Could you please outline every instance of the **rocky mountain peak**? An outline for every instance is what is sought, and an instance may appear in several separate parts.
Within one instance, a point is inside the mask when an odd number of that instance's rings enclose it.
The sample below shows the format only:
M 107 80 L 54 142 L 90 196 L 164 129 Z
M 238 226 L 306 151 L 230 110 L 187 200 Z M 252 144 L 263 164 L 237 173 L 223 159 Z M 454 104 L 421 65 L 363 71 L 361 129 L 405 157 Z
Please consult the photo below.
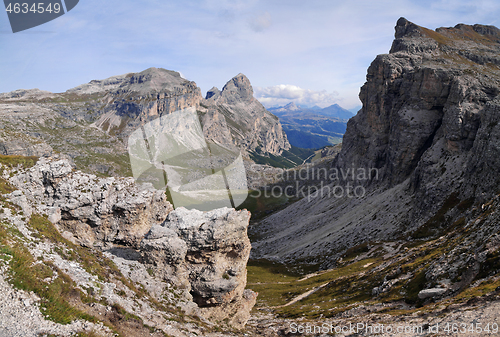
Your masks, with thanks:
M 220 95 L 220 91 L 217 87 L 213 86 L 210 90 L 207 91 L 205 99 L 207 99 L 207 100 L 211 98 L 215 99 L 219 97 Z
M 288 103 L 288 104 L 284 106 L 284 110 L 285 109 L 289 111 L 296 111 L 300 109 L 294 102 L 292 102 Z
M 494 26 L 490 26 L 477 24 L 473 25 L 459 24 L 453 27 L 442 27 L 435 30 L 428 29 L 417 25 L 403 18 L 399 18 L 395 27 L 395 39 L 391 48 L 390 53 L 395 53 L 401 51 L 405 51 L 410 53 L 431 52 L 438 50 L 441 52 L 456 52 L 460 54 L 466 54 L 473 50 L 477 50 L 485 48 L 484 52 L 488 53 L 495 52 L 495 47 L 500 41 L 500 30 Z
M 409 21 L 405 18 L 401 17 L 397 22 L 395 29 L 395 37 L 397 38 L 410 37 L 419 37 L 423 36 L 422 32 L 421 27 Z
M 253 97 L 253 89 L 249 80 L 244 74 L 240 73 L 227 82 L 220 92 L 215 86 L 207 92 L 206 99 L 202 104 L 206 106 L 209 111 L 201 118 L 206 138 L 227 146 L 235 145 L 242 149 L 245 157 L 252 153 L 281 155 L 283 151 L 291 148 L 278 118 L 268 111 L 264 107 L 258 100 Z
M 196 87 L 196 84 L 185 79 L 177 72 L 164 69 L 152 67 L 138 73 L 131 73 L 114 76 L 101 80 L 92 80 L 88 83 L 80 85 L 74 88 L 67 90 L 66 93 L 75 93 L 81 95 L 86 94 L 107 93 L 109 92 L 118 95 L 126 92 L 129 93 L 133 92 L 142 94 L 146 94 L 156 92 L 174 91 L 186 86 L 192 87 Z
M 131 91 L 147 93 L 153 91 L 158 92 L 168 90 L 174 90 L 177 86 L 181 86 L 189 82 L 189 81 L 181 77 L 179 73 L 161 68 L 156 68 L 152 67 L 138 73 L 132 74 L 129 80 L 124 86 Z
M 486 25 L 476 24 L 472 26 L 472 29 L 476 32 L 482 35 L 489 35 L 493 37 L 497 42 L 500 42 L 500 31 L 497 27 L 490 25 Z M 462 25 L 461 24 L 454 27 L 457 28 L 457 26 L 462 26 Z M 468 25 L 463 25 L 463 26 L 467 26 Z
M 253 89 L 248 78 L 244 74 L 240 73 L 227 82 L 223 88 L 221 94 L 229 104 L 237 100 L 247 102 L 254 100 L 253 93 Z
M 462 24 L 458 24 L 453 27 L 443 28 L 443 27 L 436 29 L 437 32 L 450 37 L 454 35 L 463 39 L 474 40 L 477 42 L 485 42 L 484 38 L 488 39 L 494 42 L 500 42 L 500 31 L 497 27 L 493 26 L 484 25 L 478 24 L 472 25 Z

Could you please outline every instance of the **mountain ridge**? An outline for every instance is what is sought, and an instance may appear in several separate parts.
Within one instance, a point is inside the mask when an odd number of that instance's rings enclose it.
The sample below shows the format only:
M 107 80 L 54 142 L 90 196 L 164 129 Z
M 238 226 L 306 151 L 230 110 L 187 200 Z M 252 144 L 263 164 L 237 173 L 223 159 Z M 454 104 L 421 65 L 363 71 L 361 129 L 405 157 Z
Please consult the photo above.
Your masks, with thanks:
M 177 72 L 159 68 L 150 68 L 140 72 L 120 75 L 101 80 L 94 80 L 70 89 L 63 93 L 53 93 L 37 90 L 18 90 L 0 95 L 9 125 L 1 133 L 3 154 L 34 155 L 49 155 L 55 151 L 68 154 L 79 168 L 94 173 L 109 175 L 131 175 L 130 166 L 127 162 L 127 138 L 133 131 L 151 121 L 169 113 L 191 107 L 197 110 L 206 140 L 231 151 L 241 151 L 246 160 L 250 161 L 250 154 L 265 158 L 271 155 L 279 157 L 291 147 L 278 119 L 270 113 L 254 98 L 250 82 L 242 73 L 227 82 L 219 96 L 204 99 L 196 83 L 185 79 Z M 34 116 L 33 122 L 29 123 L 19 114 L 13 114 L 12 111 L 22 111 L 26 114 Z M 23 142 L 19 138 L 17 130 L 24 130 Z M 69 141 L 62 143 L 61 134 Z M 72 127 L 74 132 L 68 132 Z
M 329 117 L 332 117 L 342 119 L 349 119 L 355 115 L 352 112 L 343 108 L 336 103 L 325 108 L 321 108 L 317 106 L 310 108 L 298 106 L 292 101 L 284 106 L 274 107 L 267 108 L 269 111 L 277 113 L 290 112 L 294 112 L 313 113 Z
M 363 108 L 348 122 L 342 146 L 320 150 L 312 165 L 304 163 L 287 171 L 258 165 L 253 172 L 267 181 L 254 205 L 265 217 L 250 223 L 249 211 L 224 208 L 203 212 L 180 207 L 174 210 L 164 191 L 154 189 L 151 184 L 137 185 L 132 178 L 102 177 L 75 170 L 78 165 L 104 171 L 125 149 L 123 142 L 129 129 L 149 123 L 163 113 L 200 100 L 196 112 L 208 140 L 227 149 L 242 145 L 249 157 L 258 152 L 273 160 L 297 149 L 287 147 L 277 119 L 254 101 L 248 79 L 240 73 L 221 89 L 212 88 L 203 99 L 194 85 L 172 72 L 155 69 L 80 86 L 75 92 L 56 94 L 34 90 L 22 90 L 0 95 L 0 150 L 36 157 L 0 156 L 0 330 L 26 335 L 139 336 L 289 336 L 317 331 L 312 322 L 320 322 L 332 334 L 363 325 L 356 335 L 372 335 L 376 328 L 388 328 L 379 335 L 392 336 L 404 325 L 413 327 L 408 336 L 443 333 L 465 325 L 469 334 L 496 335 L 492 322 L 498 319 L 500 292 L 500 98 L 500 30 L 488 25 L 459 25 L 432 31 L 400 18 L 395 28 L 395 39 L 388 54 L 378 55 L 367 70 L 367 79 L 360 92 Z

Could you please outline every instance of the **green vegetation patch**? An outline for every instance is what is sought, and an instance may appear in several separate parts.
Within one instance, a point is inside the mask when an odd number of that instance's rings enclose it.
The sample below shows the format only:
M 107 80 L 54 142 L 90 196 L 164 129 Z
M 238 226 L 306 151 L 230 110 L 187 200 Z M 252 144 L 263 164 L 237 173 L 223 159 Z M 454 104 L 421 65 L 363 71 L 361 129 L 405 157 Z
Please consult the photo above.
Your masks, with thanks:
M 0 193 L 3 194 L 7 194 L 12 192 L 16 190 L 17 189 L 13 186 L 6 180 L 0 177 Z
M 36 231 L 36 236 L 41 239 L 46 239 L 52 243 L 59 244 L 60 254 L 65 258 L 71 261 L 78 261 L 87 272 L 94 275 L 97 275 L 101 281 L 107 281 L 112 276 L 125 279 L 115 264 L 104 256 L 101 252 L 76 245 L 64 238 L 49 220 L 44 216 L 37 214 L 33 214 L 29 222 L 30 227 Z
M 0 155 L 0 163 L 3 167 L 0 170 L 0 175 L 4 170 L 6 168 L 12 169 L 21 166 L 25 168 L 30 168 L 36 164 L 38 157 L 12 156 L 14 155 Z M 4 194 L 11 193 L 17 189 L 8 182 L 8 181 L 3 178 L 0 178 L 0 193 Z
M 10 168 L 14 168 L 20 165 L 25 168 L 30 168 L 34 166 L 38 160 L 38 157 L 34 156 L 28 157 L 24 156 L 6 155 L 0 155 L 0 164 L 1 164 Z
M 19 238 L 15 236 L 3 226 L 0 229 L 0 250 L 1 254 L 9 256 L 9 265 L 8 278 L 10 283 L 16 288 L 37 294 L 41 299 L 41 310 L 46 318 L 60 324 L 68 324 L 77 319 L 82 319 L 93 322 L 96 321 L 95 317 L 89 315 L 73 307 L 69 302 L 72 298 L 80 296 L 80 291 L 76 289 L 71 278 L 49 262 L 36 261 L 22 243 Z
M 251 216 L 252 220 L 257 220 L 262 218 L 283 208 L 296 200 L 288 199 L 285 195 L 273 196 L 271 192 L 266 193 L 265 191 L 250 191 L 248 196 L 242 204 L 237 207 L 238 210 L 245 209 L 251 212 Z
M 317 318 L 322 314 L 327 317 L 334 314 L 336 308 L 341 307 L 345 308 L 356 302 L 370 299 L 373 286 L 381 283 L 381 279 L 373 279 L 369 277 L 365 280 L 358 280 L 359 273 L 367 272 L 381 263 L 380 258 L 371 258 L 341 266 L 331 270 L 318 272 L 308 277 L 299 276 L 284 265 L 265 260 L 249 261 L 248 268 L 247 284 L 249 288 L 259 293 L 257 308 L 271 306 L 282 317 L 294 318 L 298 317 Z M 311 290 L 316 290 L 305 298 L 293 304 L 284 306 L 296 297 Z

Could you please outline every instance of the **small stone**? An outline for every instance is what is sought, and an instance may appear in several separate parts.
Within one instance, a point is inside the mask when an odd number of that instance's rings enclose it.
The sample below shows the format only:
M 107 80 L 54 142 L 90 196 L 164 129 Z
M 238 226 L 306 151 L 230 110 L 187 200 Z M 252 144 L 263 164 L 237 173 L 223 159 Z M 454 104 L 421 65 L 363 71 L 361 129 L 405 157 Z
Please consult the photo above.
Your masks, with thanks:
M 443 295 L 447 290 L 448 289 L 442 288 L 428 288 L 430 289 L 425 289 L 419 292 L 418 294 L 418 298 L 423 299 L 435 297 Z

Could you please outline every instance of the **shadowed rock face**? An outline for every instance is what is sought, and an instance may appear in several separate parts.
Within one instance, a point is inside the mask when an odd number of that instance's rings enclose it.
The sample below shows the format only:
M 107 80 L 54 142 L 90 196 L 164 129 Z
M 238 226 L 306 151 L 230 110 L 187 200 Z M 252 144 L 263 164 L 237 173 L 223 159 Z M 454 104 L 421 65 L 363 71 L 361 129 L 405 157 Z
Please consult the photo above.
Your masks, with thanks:
M 21 190 L 15 197 L 29 216 L 32 206 L 37 212 L 49 215 L 49 220 L 55 223 L 65 237 L 84 246 L 95 247 L 110 251 L 124 246 L 137 250 L 136 255 L 141 255 L 143 263 L 155 270 L 155 275 L 184 291 L 184 296 L 198 305 L 197 313 L 215 322 L 227 321 L 232 326 L 242 328 L 248 320 L 257 295 L 250 290 L 246 290 L 246 267 L 251 247 L 247 234 L 250 212 L 225 208 L 218 209 L 208 212 L 179 208 L 174 211 L 164 192 L 156 190 L 149 185 L 136 185 L 132 178 L 100 178 L 74 170 L 67 160 L 57 160 L 42 157 L 34 167 L 11 178 L 11 182 Z
M 452 28 L 440 28 L 434 31 L 419 26 L 402 18 L 397 21 L 395 38 L 389 54 L 377 56 L 367 71 L 367 80 L 359 94 L 364 107 L 348 123 L 341 152 L 332 163 L 332 168 L 345 171 L 360 168 L 368 172 L 373 168 L 377 169 L 378 179 L 355 180 L 348 176 L 336 184 L 345 187 L 347 183 L 363 186 L 367 191 L 361 199 L 355 198 L 325 196 L 308 200 L 304 199 L 265 220 L 258 229 L 259 235 L 266 238 L 255 243 L 252 252 L 257 257 L 294 260 L 305 259 L 314 262 L 337 259 L 338 252 L 366 241 L 406 238 L 435 214 L 452 194 L 460 201 L 468 200 L 485 201 L 499 192 L 500 184 L 496 168 L 500 165 L 499 121 L 500 101 L 500 33 L 496 27 L 477 25 L 458 25 Z M 451 210 L 449 216 L 450 222 L 455 213 Z
M 418 26 L 401 17 L 396 25 L 396 38 L 388 55 L 380 55 L 372 62 L 367 74 L 367 81 L 359 94 L 364 106 L 359 114 L 350 121 L 345 135 L 343 148 L 336 164 L 342 167 L 354 163 L 358 166 L 379 168 L 382 182 L 390 187 L 400 183 L 412 176 L 414 190 L 420 191 L 421 182 L 436 181 L 429 176 L 438 163 L 444 164 L 444 155 L 454 155 L 474 160 L 479 155 L 478 148 L 481 138 L 478 133 L 492 141 L 489 131 L 484 130 L 484 124 L 496 115 L 493 111 L 498 105 L 500 89 L 500 33 L 496 27 L 477 25 L 458 25 L 453 28 L 440 28 L 434 31 Z M 457 173 L 463 169 L 456 166 Z
M 184 79 L 177 72 L 154 68 L 150 68 L 142 72 L 115 77 L 116 81 L 105 80 L 85 85 L 69 90 L 68 92 L 85 93 L 90 90 L 104 96 L 103 100 L 105 104 L 98 113 L 98 118 L 94 124 L 101 129 L 126 140 L 129 135 L 139 127 L 165 114 L 186 108 L 198 105 L 202 99 L 200 90 L 195 83 Z

